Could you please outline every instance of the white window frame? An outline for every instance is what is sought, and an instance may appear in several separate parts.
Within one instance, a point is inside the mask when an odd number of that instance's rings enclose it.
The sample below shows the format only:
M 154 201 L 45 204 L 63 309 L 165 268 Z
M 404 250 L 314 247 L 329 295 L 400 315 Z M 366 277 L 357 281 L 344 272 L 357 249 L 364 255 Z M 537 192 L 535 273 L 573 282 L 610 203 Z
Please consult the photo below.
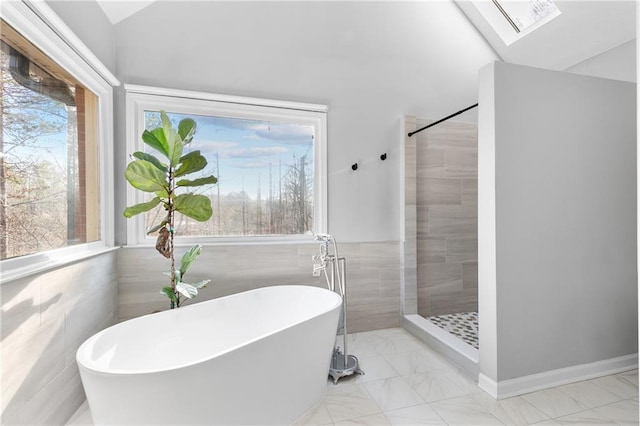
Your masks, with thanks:
M 68 72 L 79 82 L 96 95 L 98 100 L 98 139 L 100 197 L 99 201 L 100 219 L 100 240 L 8 259 L 0 260 L 0 284 L 44 271 L 115 249 L 114 244 L 113 146 L 113 87 L 121 85 L 118 80 L 82 42 L 45 2 L 24 0 L 20 1 L 0 1 L 0 16 L 25 38 Z
M 314 200 L 313 233 L 325 233 L 327 228 L 327 105 L 321 105 L 224 95 L 200 92 L 125 84 L 126 93 L 127 163 L 131 160 L 129 156 L 134 152 L 144 150 L 144 144 L 140 138 L 144 128 L 144 112 L 163 110 L 170 113 L 216 116 L 311 125 L 315 128 L 314 143 Z M 310 240 L 308 235 L 269 235 L 247 236 L 208 236 L 186 237 L 177 234 L 176 244 L 256 243 L 295 242 Z M 142 214 L 127 220 L 127 245 L 155 245 L 156 236 L 146 236 Z M 144 201 L 142 193 L 127 184 L 127 206 L 133 205 Z

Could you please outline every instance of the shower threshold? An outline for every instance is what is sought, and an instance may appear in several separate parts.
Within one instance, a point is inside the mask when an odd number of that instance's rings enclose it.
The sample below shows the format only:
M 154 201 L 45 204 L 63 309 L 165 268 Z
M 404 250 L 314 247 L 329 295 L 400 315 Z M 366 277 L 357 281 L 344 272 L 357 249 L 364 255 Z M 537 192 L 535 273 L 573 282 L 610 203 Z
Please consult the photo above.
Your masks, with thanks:
M 448 359 L 477 382 L 479 374 L 479 350 L 471 346 L 452 334 L 439 327 L 429 320 L 417 314 L 411 314 L 403 316 L 402 323 L 403 327 L 416 337 Z

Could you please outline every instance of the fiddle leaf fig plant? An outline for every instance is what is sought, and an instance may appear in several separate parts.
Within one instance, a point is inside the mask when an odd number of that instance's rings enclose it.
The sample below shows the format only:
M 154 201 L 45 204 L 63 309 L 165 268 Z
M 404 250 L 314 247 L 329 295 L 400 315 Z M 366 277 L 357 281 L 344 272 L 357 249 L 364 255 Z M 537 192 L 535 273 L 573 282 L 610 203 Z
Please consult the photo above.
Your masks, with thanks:
M 196 131 L 196 123 L 193 119 L 187 118 L 180 121 L 176 130 L 165 112 L 160 111 L 162 125 L 150 131 L 145 130 L 142 135 L 143 142 L 161 155 L 162 160 L 151 154 L 139 151 L 132 154 L 133 159 L 128 165 L 125 171 L 125 178 L 133 187 L 141 191 L 156 195 L 151 200 L 127 207 L 124 211 L 124 216 L 128 218 L 151 210 L 161 205 L 167 214 L 159 223 L 148 230 L 147 234 L 158 233 L 156 248 L 163 256 L 171 260 L 171 267 L 168 273 L 170 285 L 163 287 L 160 293 L 166 295 L 170 302 L 171 309 L 180 306 L 184 298 L 191 299 L 198 294 L 198 290 L 206 286 L 210 279 L 191 284 L 184 281 L 185 275 L 201 251 L 201 245 L 195 245 L 185 252 L 177 269 L 174 255 L 175 215 L 179 213 L 201 222 L 209 220 L 212 215 L 211 200 L 206 196 L 189 192 L 181 192 L 183 188 L 192 188 L 217 183 L 217 178 L 213 175 L 188 179 L 182 177 L 203 170 L 207 165 L 207 160 L 198 149 L 184 154 L 185 149 L 192 140 Z

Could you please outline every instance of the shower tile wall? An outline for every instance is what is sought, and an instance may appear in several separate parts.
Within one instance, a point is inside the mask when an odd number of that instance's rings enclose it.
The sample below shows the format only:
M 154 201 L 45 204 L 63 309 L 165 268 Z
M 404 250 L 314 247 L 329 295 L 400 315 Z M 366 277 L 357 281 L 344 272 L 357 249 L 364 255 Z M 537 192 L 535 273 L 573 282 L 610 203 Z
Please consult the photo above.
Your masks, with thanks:
M 468 123 L 446 122 L 417 134 L 416 144 L 417 266 L 418 313 L 424 317 L 451 313 L 477 311 L 477 125 Z M 428 121 L 417 120 L 417 128 L 427 125 Z

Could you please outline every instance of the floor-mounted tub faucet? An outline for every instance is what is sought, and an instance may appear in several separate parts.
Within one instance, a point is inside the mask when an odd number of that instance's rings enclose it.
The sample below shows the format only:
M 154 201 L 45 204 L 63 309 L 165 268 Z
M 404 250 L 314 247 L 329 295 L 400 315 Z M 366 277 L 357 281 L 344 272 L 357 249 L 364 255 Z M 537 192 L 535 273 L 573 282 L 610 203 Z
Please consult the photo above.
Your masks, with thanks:
M 339 325 L 338 334 L 342 334 L 344 351 L 341 350 L 339 346 L 335 346 L 331 361 L 329 373 L 336 385 L 339 378 L 357 373 L 364 374 L 364 372 L 360 369 L 358 359 L 354 356 L 348 354 L 347 347 L 347 305 L 346 282 L 346 259 L 338 255 L 337 243 L 332 235 L 328 234 L 315 234 L 314 239 L 320 242 L 320 253 L 312 255 L 313 265 L 313 276 L 319 276 L 324 274 L 329 290 L 339 293 L 343 300 L 342 312 Z M 330 252 L 331 245 L 333 247 L 332 254 Z

